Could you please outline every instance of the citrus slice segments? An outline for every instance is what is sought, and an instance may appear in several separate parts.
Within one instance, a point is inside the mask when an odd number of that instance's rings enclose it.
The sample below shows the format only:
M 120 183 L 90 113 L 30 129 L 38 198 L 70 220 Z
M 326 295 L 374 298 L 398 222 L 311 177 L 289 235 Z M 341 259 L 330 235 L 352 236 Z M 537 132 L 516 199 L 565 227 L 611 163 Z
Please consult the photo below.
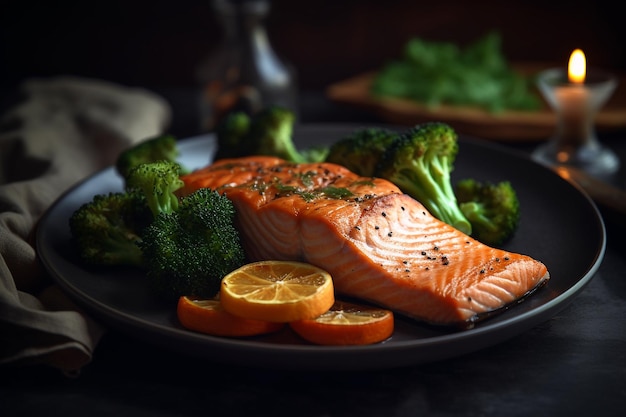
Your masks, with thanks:
M 381 342 L 392 336 L 394 329 L 394 315 L 390 310 L 337 300 L 328 311 L 313 319 L 301 320 L 290 323 L 290 327 L 301 337 L 310 342 L 321 345 L 363 345 Z
M 270 260 L 247 264 L 229 273 L 221 280 L 220 299 L 225 310 L 234 315 L 245 318 L 285 323 L 293 321 L 314 318 L 327 311 L 334 304 L 334 289 L 331 276 L 328 272 L 311 264 L 292 261 L 282 261 Z
M 219 300 L 215 299 L 199 299 L 183 296 L 179 298 L 177 306 L 177 316 L 182 326 L 190 330 L 216 336 L 231 337 L 240 337 L 253 336 L 276 332 L 280 330 L 285 326 L 284 323 L 278 323 L 259 320 L 246 319 L 232 315 L 224 310 Z

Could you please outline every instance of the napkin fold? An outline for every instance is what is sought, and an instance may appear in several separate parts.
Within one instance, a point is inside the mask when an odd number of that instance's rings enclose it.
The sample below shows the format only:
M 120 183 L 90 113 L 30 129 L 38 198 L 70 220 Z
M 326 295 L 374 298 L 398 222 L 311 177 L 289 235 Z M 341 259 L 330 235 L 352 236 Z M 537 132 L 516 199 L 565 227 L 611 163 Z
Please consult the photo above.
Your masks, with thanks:
M 78 373 L 82 367 L 91 361 L 93 352 L 105 330 L 103 326 L 83 312 L 57 287 L 38 261 L 34 239 L 37 221 L 49 206 L 66 190 L 89 175 L 112 164 L 121 150 L 142 140 L 162 133 L 170 123 L 171 112 L 166 100 L 147 90 L 123 86 L 104 81 L 73 77 L 60 77 L 49 79 L 31 79 L 22 84 L 23 101 L 0 118 L 0 365 L 15 365 L 41 363 L 57 368 L 70 375 Z

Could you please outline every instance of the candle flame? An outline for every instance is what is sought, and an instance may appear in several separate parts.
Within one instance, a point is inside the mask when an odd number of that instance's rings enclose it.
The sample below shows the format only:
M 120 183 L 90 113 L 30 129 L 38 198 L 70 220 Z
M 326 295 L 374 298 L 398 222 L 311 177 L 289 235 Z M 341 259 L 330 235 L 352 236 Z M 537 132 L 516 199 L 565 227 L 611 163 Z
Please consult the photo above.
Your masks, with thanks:
M 569 81 L 575 83 L 582 83 L 585 81 L 586 71 L 586 60 L 583 51 L 579 49 L 575 49 L 571 54 L 568 67 L 568 71 Z

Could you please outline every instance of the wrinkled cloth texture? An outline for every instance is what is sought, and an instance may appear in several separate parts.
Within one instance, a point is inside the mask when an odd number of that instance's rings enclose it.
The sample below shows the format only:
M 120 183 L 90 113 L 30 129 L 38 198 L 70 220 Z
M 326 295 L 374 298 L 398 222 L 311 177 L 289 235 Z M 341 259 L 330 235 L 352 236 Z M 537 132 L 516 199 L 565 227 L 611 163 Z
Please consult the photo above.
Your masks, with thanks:
M 0 366 L 19 366 L 27 364 L 46 364 L 74 376 L 92 360 L 92 354 L 106 329 L 82 310 L 61 291 L 39 262 L 34 238 L 38 221 L 48 207 L 68 189 L 90 175 L 114 163 L 117 156 L 124 148 L 164 132 L 170 122 L 171 112 L 167 102 L 151 91 L 90 79 L 71 77 L 27 80 L 21 87 L 24 99 L 0 118 Z

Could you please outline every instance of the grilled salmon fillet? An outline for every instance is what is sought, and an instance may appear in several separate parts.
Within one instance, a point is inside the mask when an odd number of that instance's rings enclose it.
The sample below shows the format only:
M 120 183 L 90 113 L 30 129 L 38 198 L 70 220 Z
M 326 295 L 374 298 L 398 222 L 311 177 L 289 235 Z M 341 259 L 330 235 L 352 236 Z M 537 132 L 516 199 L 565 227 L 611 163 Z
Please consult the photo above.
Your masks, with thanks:
M 249 260 L 292 260 L 305 261 L 323 268 L 331 273 L 337 293 L 371 302 L 405 316 L 432 324 L 468 327 L 485 316 L 521 299 L 549 279 L 549 272 L 544 264 L 528 256 L 487 246 L 432 216 L 421 203 L 403 193 L 392 183 L 382 179 L 361 177 L 341 166 L 329 163 L 295 164 L 273 157 L 255 156 L 222 160 L 182 177 L 185 184 L 181 194 L 188 194 L 200 188 L 211 188 L 225 195 L 233 202 L 237 212 L 237 222 Z

